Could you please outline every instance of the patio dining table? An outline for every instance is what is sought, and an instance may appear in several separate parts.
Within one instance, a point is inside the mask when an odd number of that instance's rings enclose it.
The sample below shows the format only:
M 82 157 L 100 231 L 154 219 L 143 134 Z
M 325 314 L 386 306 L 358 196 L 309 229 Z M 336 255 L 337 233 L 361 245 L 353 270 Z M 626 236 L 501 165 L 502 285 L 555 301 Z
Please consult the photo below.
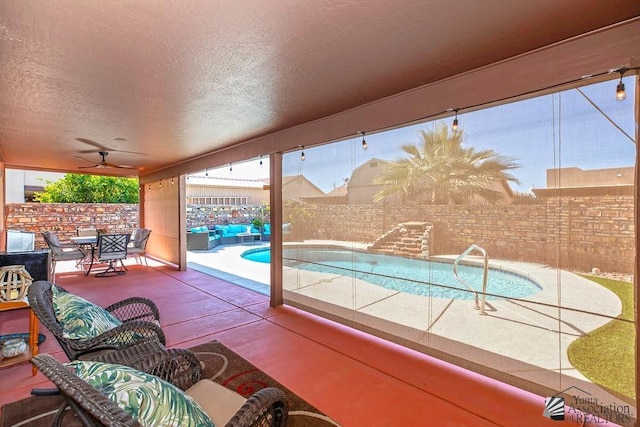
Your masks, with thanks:
M 94 263 L 98 237 L 96 236 L 79 236 L 77 237 L 71 237 L 70 240 L 77 245 L 80 246 L 85 253 L 85 258 L 82 262 L 82 265 L 85 276 L 87 276 L 90 272 Z

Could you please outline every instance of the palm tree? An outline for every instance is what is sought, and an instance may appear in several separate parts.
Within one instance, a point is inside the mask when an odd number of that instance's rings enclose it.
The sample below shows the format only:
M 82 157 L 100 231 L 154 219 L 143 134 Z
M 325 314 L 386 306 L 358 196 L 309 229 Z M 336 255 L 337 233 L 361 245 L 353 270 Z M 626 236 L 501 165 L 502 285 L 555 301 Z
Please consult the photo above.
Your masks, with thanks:
M 520 167 L 511 158 L 500 155 L 492 150 L 477 151 L 473 148 L 462 148 L 463 133 L 460 129 L 450 132 L 444 123 L 432 131 L 420 131 L 421 142 L 413 144 L 403 144 L 400 148 L 406 154 L 397 160 L 387 164 L 381 176 L 376 179 L 376 183 L 384 185 L 384 189 L 377 193 L 373 200 L 378 201 L 397 192 L 402 195 L 403 202 L 409 199 L 427 200 L 432 204 L 463 204 L 475 197 L 479 197 L 489 202 L 494 202 L 502 197 L 502 193 L 488 188 L 488 184 L 497 181 L 519 182 L 509 171 Z

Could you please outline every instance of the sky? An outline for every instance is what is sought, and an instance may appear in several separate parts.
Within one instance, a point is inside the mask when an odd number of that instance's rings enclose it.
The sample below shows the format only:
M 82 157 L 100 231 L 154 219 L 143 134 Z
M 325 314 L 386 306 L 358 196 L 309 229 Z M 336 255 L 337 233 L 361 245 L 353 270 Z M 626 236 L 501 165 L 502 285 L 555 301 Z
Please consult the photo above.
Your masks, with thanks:
M 534 188 L 546 188 L 546 169 L 564 167 L 578 167 L 584 169 L 597 169 L 635 165 L 635 144 L 626 134 L 635 137 L 635 124 L 633 115 L 634 97 L 634 77 L 630 76 L 623 80 L 627 89 L 627 99 L 621 102 L 614 99 L 617 79 L 579 88 L 602 112 L 598 111 L 578 90 L 574 89 L 468 113 L 463 110 L 458 115 L 459 127 L 464 133 L 463 145 L 477 150 L 492 149 L 497 153 L 512 158 L 520 167 L 512 172 L 520 182 L 512 185 L 514 190 L 525 193 Z M 399 145 L 420 142 L 419 134 L 420 130 L 430 130 L 443 123 L 450 127 L 453 118 L 448 118 L 366 135 L 368 150 L 362 150 L 360 135 L 340 142 L 305 149 L 305 161 L 300 160 L 300 152 L 287 153 L 283 159 L 283 172 L 284 176 L 302 174 L 326 193 L 342 185 L 356 167 L 374 157 L 387 160 L 395 160 L 402 156 Z M 256 160 L 241 164 L 234 164 L 232 173 L 227 167 L 209 171 L 210 176 L 259 179 L 269 177 L 269 159 L 265 157 L 261 168 Z M 623 130 L 617 129 L 606 116 Z

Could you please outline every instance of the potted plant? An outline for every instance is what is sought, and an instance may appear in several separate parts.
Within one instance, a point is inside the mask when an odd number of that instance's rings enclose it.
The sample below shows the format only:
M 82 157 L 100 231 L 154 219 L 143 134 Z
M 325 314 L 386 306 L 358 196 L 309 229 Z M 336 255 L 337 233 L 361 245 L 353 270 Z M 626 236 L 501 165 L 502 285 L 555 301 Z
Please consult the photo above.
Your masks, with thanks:
M 256 228 L 262 235 L 263 229 L 263 225 L 264 225 L 262 220 L 258 218 L 254 218 L 251 223 L 255 229 Z

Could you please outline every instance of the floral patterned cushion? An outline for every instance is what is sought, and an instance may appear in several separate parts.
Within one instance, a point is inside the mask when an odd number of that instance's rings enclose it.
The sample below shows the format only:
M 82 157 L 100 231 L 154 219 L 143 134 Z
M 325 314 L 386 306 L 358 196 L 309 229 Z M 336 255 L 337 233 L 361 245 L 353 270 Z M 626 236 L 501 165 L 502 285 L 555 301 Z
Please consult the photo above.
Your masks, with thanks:
M 190 397 L 173 385 L 155 376 L 125 366 L 89 361 L 75 361 L 66 365 L 75 370 L 75 374 L 99 390 L 141 424 L 148 427 L 165 426 L 173 426 L 214 427 L 213 423 L 199 405 Z
M 100 307 L 80 297 L 73 294 L 61 291 L 56 286 L 52 286 L 52 302 L 56 318 L 63 328 L 63 334 L 64 338 L 73 339 L 88 339 L 96 337 L 122 324 L 122 322 L 107 311 Z

